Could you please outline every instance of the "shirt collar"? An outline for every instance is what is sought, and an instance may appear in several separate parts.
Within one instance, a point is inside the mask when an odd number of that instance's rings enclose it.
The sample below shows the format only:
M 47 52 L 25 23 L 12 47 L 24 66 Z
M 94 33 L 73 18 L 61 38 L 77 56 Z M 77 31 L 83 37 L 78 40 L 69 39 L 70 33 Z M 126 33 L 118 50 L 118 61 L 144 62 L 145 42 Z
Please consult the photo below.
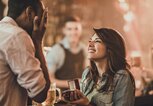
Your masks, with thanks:
M 9 23 L 15 26 L 18 26 L 14 19 L 10 17 L 7 16 L 5 17 L 1 20 L 1 22 L 8 23 Z
M 62 41 L 60 42 L 66 49 L 70 49 L 70 45 L 68 40 L 67 37 L 64 37 Z

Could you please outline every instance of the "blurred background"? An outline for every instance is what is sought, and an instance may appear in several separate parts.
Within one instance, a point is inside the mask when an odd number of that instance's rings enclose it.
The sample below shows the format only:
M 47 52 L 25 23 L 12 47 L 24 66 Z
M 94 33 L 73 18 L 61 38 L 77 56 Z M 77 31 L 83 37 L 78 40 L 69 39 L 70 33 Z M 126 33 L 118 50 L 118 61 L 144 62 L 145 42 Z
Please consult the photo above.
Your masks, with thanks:
M 80 17 L 83 25 L 83 35 L 82 39 L 85 44 L 88 42 L 88 38 L 93 34 L 93 28 L 108 27 L 113 28 L 117 30 L 124 36 L 127 46 L 127 57 L 129 57 L 133 52 L 134 54 L 133 55 L 141 54 L 142 58 L 142 62 L 145 67 L 151 68 L 153 67 L 152 58 L 153 38 L 153 32 L 152 27 L 153 29 L 153 24 L 151 20 L 153 19 L 152 7 L 153 1 L 153 0 L 43 0 L 45 4 L 49 9 L 49 16 L 48 27 L 44 40 L 44 46 L 51 46 L 60 40 L 63 36 L 61 33 L 61 28 L 60 30 L 61 25 L 60 21 L 65 17 L 71 15 L 75 15 Z M 6 3 L 7 5 L 7 0 L 0 0 L 0 19 L 6 15 L 7 10 Z

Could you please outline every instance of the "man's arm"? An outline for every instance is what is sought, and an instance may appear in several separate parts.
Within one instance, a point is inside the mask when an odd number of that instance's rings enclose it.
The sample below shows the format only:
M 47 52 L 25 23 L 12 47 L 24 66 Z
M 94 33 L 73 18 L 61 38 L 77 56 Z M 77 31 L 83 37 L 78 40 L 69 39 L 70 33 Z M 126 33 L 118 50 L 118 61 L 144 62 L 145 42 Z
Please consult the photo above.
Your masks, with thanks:
M 50 86 L 50 82 L 48 72 L 48 70 L 46 66 L 46 62 L 44 57 L 42 49 L 42 45 L 39 43 L 35 42 L 34 45 L 35 45 L 36 53 L 35 52 L 36 59 L 37 57 L 40 62 L 41 66 L 44 76 L 44 77 L 46 81 L 46 85 L 42 92 L 41 92 L 33 98 L 36 102 L 42 102 L 46 99 L 47 95 L 47 92 Z
M 42 40 L 46 29 L 47 19 L 47 14 L 48 10 L 46 8 L 43 13 L 43 14 L 40 25 L 38 23 L 39 19 L 38 21 L 38 17 L 35 17 L 34 22 L 34 29 L 31 37 L 33 41 L 35 48 L 36 52 L 35 54 L 36 58 L 38 58 L 40 62 L 41 67 L 44 75 L 45 81 L 46 79 L 46 84 L 44 89 L 37 95 L 33 98 L 36 102 L 42 102 L 46 99 L 48 90 L 50 86 L 50 81 L 48 73 L 48 69 L 47 68 L 45 59 L 43 53 L 42 44 Z
M 28 34 L 22 31 L 22 32 L 12 38 L 9 42 L 5 52 L 6 52 L 6 58 L 8 65 L 9 63 L 10 68 L 16 77 L 18 83 L 21 87 L 26 89 L 29 97 L 34 98 L 35 101 L 40 102 L 44 101 L 46 96 L 47 96 L 47 89 L 49 89 L 49 77 L 46 77 L 47 71 L 46 69 L 44 73 L 44 69 L 43 66 L 41 63 L 40 59 L 38 60 L 35 56 L 35 50 L 33 46 L 33 44 Z M 39 96 L 37 95 L 41 95 L 38 97 L 42 97 L 40 99 L 35 97 Z M 44 93 L 40 94 L 42 93 L 40 92 L 46 92 Z

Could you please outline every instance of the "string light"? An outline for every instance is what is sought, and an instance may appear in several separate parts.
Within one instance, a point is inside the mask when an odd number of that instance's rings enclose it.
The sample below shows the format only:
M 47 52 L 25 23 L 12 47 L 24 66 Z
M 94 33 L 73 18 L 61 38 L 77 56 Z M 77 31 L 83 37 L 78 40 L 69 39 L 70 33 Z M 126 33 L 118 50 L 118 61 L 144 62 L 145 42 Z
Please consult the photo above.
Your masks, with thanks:
M 128 22 L 132 22 L 134 18 L 134 15 L 132 11 L 129 11 L 123 15 L 124 20 Z

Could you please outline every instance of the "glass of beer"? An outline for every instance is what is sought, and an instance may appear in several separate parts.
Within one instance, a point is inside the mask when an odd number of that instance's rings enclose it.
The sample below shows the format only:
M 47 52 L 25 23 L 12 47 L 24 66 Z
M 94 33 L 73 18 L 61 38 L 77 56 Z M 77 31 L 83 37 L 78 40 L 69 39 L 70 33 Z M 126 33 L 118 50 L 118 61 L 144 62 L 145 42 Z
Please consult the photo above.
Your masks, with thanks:
M 59 88 L 56 88 L 56 83 L 54 82 L 55 83 L 51 83 L 50 88 L 47 95 L 47 98 L 43 104 L 43 106 L 54 106 L 54 105 L 57 101 L 61 99 L 61 92 Z M 57 96 L 56 97 L 57 92 L 56 94 L 57 91 L 59 95 Z

